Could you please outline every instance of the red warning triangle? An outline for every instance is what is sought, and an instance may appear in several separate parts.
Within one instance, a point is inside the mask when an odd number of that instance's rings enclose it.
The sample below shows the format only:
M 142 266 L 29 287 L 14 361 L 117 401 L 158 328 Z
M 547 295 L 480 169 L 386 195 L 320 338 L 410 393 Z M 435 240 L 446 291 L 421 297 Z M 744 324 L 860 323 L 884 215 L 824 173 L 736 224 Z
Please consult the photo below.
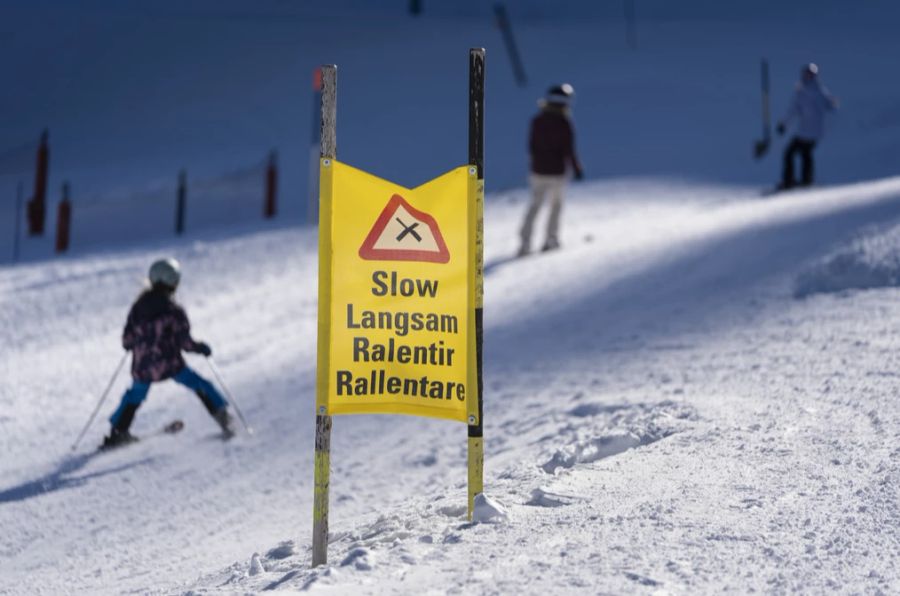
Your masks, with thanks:
M 359 250 L 359 257 L 368 260 L 413 261 L 441 263 L 449 263 L 450 255 L 435 219 L 428 214 L 414 208 L 399 195 L 395 194 L 386 205 Z

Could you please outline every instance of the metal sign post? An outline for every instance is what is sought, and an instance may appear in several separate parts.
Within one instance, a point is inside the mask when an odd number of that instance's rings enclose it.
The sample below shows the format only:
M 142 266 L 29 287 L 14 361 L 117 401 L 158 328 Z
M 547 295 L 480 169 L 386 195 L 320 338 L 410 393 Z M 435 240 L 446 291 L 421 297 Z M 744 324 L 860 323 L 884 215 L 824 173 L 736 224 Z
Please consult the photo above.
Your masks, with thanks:
M 477 392 L 477 419 L 468 425 L 468 516 L 471 521 L 473 515 L 475 496 L 483 491 L 483 285 L 483 214 L 484 192 L 484 108 L 485 50 L 481 48 L 472 48 L 469 55 L 469 137 L 468 163 L 477 169 L 475 244 L 475 313 Z

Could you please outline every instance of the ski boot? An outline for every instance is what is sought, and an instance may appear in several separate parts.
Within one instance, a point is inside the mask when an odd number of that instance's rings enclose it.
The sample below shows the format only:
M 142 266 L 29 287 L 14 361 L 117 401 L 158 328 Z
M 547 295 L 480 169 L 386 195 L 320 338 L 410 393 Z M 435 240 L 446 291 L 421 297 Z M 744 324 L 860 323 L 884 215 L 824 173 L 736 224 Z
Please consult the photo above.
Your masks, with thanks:
M 213 413 L 213 417 L 222 429 L 223 437 L 225 440 L 232 438 L 235 434 L 234 425 L 234 421 L 227 408 L 228 407 L 221 407 Z
M 136 442 L 138 441 L 138 438 L 130 434 L 129 430 L 121 430 L 113 426 L 108 436 L 104 437 L 104 440 L 100 447 L 100 450 L 107 450 L 112 449 Z
M 558 249 L 560 246 L 559 240 L 555 239 L 548 238 L 544 244 L 542 248 L 542 252 L 547 252 Z

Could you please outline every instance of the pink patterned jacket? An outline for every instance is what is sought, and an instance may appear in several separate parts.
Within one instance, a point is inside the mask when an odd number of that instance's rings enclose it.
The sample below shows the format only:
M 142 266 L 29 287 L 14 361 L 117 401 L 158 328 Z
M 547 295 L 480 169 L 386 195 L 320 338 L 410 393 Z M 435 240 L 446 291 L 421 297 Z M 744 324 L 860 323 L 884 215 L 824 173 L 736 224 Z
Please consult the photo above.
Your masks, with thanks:
M 131 308 L 123 333 L 122 346 L 133 353 L 132 370 L 132 377 L 136 380 L 148 383 L 168 379 L 180 371 L 185 365 L 181 351 L 198 352 L 198 344 L 191 336 L 189 322 L 184 310 L 173 299 L 169 292 L 159 287 L 154 287 L 142 293 Z

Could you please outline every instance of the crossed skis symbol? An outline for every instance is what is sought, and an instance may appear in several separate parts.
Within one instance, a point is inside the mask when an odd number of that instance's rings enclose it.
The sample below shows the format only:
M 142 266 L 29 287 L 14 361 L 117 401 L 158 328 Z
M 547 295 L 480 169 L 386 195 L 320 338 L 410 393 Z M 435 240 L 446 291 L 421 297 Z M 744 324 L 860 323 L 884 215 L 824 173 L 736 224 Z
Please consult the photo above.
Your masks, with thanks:
M 408 234 L 413 236 L 418 242 L 422 242 L 422 238 L 415 230 L 415 228 L 418 227 L 420 222 L 416 222 L 411 225 L 407 226 L 398 216 L 394 219 L 403 227 L 403 231 L 396 237 L 396 241 L 400 241 Z

